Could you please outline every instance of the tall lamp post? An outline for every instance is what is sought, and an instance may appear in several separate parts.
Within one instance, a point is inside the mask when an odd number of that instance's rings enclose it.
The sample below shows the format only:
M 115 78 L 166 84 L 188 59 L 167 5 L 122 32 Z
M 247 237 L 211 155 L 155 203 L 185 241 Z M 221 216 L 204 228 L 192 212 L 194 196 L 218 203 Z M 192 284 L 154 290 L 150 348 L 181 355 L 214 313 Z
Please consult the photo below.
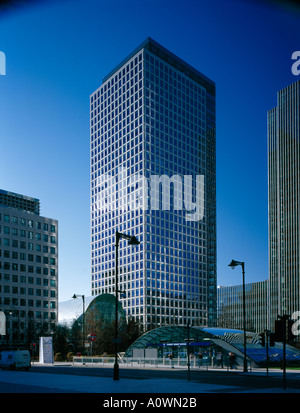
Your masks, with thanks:
M 190 381 L 190 322 L 188 319 L 187 324 L 187 331 L 188 335 L 187 348 L 187 358 L 188 362 L 187 360 L 188 374 L 188 381 Z
M 83 350 L 84 352 L 85 335 L 85 295 L 75 294 L 74 294 L 72 298 L 75 299 L 79 297 L 82 297 L 83 308 L 82 323 L 82 344 Z
M 243 262 L 232 260 L 230 264 L 229 265 L 233 270 L 235 267 L 240 265 L 242 267 L 243 283 L 243 321 L 244 339 L 244 372 L 247 372 L 247 366 L 246 347 L 246 318 L 245 299 L 245 263 Z
M 9 311 L 10 319 L 10 327 L 9 344 L 9 348 L 12 348 L 13 334 L 13 310 L 10 309 Z
M 115 380 L 119 380 L 119 376 L 118 353 L 118 345 L 119 341 L 118 336 L 118 293 L 122 291 L 118 291 L 118 252 L 119 242 L 121 238 L 128 240 L 128 244 L 131 245 L 139 245 L 140 243 L 135 236 L 130 236 L 116 231 L 115 257 L 115 299 L 116 297 L 115 306 L 115 337 L 114 341 L 115 345 L 115 358 L 113 378 Z

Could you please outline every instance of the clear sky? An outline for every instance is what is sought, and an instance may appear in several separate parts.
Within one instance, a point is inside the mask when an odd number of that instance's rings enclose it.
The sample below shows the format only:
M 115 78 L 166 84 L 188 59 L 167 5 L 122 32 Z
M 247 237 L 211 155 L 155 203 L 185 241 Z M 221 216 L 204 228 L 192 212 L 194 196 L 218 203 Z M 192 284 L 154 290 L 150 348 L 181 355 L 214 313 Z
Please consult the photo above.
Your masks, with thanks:
M 292 53 L 300 49 L 300 11 L 294 7 L 271 2 L 230 0 L 54 0 L 46 2 L 37 1 L 2 12 L 0 16 L 0 50 L 6 54 L 6 75 L 0 76 L 0 188 L 38 198 L 41 202 L 41 215 L 59 220 L 59 301 L 68 300 L 74 293 L 91 295 L 90 264 L 89 138 L 89 95 L 101 85 L 103 77 L 149 36 L 216 82 L 217 109 L 217 217 L 218 285 L 233 285 L 242 283 L 240 269 L 233 271 L 227 266 L 232 258 L 245 262 L 246 283 L 268 279 L 267 116 L 267 111 L 276 105 L 277 91 L 300 79 L 291 73 Z

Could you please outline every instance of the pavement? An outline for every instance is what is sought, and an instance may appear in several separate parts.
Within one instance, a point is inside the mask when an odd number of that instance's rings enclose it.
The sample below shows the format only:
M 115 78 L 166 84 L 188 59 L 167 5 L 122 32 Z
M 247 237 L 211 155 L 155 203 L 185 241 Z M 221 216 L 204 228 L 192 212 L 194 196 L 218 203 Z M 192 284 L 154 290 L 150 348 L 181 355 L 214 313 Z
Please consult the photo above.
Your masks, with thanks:
M 147 379 L 124 379 L 114 380 L 110 378 L 90 376 L 81 376 L 58 374 L 24 372 L 24 371 L 13 372 L 9 371 L 0 371 L 0 384 L 5 383 L 10 384 L 11 392 L 14 393 L 17 385 L 24 385 L 28 387 L 34 386 L 43 392 L 74 393 L 102 393 L 106 394 L 121 393 L 144 393 L 153 394 L 164 393 L 169 394 L 174 393 L 182 393 L 186 394 L 214 392 L 225 389 L 229 391 L 232 388 L 229 386 L 190 382 L 178 379 L 167 379 L 163 378 Z M 24 390 L 28 393 L 28 388 Z

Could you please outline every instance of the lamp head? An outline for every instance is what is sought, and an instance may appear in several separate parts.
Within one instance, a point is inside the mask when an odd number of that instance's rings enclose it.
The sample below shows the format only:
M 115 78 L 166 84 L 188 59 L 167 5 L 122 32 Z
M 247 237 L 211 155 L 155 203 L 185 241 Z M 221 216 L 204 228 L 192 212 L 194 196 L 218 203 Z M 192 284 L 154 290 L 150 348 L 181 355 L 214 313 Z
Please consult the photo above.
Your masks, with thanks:
M 75 294 L 71 297 L 74 299 L 78 298 L 77 297 L 77 295 Z
M 131 245 L 139 245 L 140 243 L 135 236 L 131 236 L 131 237 L 128 244 Z
M 239 264 L 234 260 L 232 260 L 230 264 L 227 266 L 229 266 L 233 269 Z

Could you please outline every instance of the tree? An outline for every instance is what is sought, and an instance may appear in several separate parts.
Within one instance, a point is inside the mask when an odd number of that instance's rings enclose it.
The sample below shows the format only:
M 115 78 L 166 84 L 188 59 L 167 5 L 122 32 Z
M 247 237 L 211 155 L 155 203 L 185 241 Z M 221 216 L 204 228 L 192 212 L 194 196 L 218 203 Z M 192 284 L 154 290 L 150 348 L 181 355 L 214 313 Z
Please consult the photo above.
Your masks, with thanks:
M 96 305 L 89 307 L 89 311 L 85 312 L 84 325 L 85 334 L 84 341 L 90 343 L 89 347 L 82 348 L 82 342 L 83 320 L 81 316 L 75 321 L 69 335 L 69 340 L 73 345 L 73 351 L 76 352 L 80 350 L 82 354 L 91 353 L 91 343 L 88 338 L 90 334 L 94 334 L 96 338 L 92 343 L 94 356 L 99 355 L 108 354 L 113 355 L 115 351 L 115 346 L 114 342 L 115 334 L 115 327 L 114 312 L 112 317 L 107 317 L 107 312 L 103 311 L 103 317 Z M 118 346 L 118 351 L 123 352 L 141 335 L 142 327 L 133 318 L 129 318 L 126 322 L 125 316 L 124 318 L 120 317 L 118 321 L 118 338 L 120 338 L 121 342 Z
M 129 346 L 141 335 L 142 331 L 142 326 L 135 320 L 131 317 L 127 320 L 127 321 L 126 325 L 123 325 L 120 332 L 121 339 L 122 341 L 120 346 L 121 350 L 119 351 L 126 351 Z
M 53 336 L 53 347 L 54 353 L 59 353 L 61 354 L 63 359 L 65 359 L 69 350 L 69 344 L 70 332 L 71 332 L 69 327 L 60 325 L 56 325 L 54 329 Z

